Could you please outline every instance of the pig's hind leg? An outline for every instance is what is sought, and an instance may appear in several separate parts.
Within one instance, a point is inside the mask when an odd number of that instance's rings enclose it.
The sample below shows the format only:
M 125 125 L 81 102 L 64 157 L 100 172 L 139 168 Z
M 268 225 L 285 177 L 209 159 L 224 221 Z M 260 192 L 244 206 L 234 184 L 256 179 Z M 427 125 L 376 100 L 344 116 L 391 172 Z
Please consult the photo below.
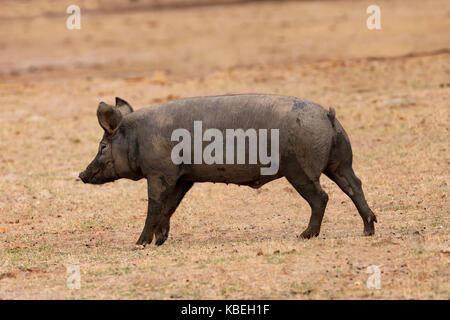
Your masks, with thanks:
M 356 207 L 364 223 L 364 235 L 369 236 L 374 234 L 375 232 L 374 222 L 378 222 L 375 215 L 367 204 L 362 187 L 361 181 L 354 173 L 352 167 L 344 164 L 336 168 L 330 167 L 327 168 L 324 173 L 340 187 L 342 191 L 349 196 Z
M 311 208 L 311 217 L 307 228 L 301 233 L 300 237 L 306 239 L 319 236 L 321 225 L 323 217 L 328 200 L 328 195 L 321 187 L 319 181 L 319 177 L 315 178 L 311 178 L 301 170 L 300 165 L 292 164 L 285 174 L 286 178 L 301 196 L 307 201 Z
M 353 156 L 351 146 L 348 138 L 342 128 L 337 134 L 335 143 L 333 147 L 329 161 L 324 172 L 327 176 L 337 184 L 341 189 L 345 193 L 350 197 L 357 209 L 364 223 L 364 235 L 373 235 L 375 232 L 374 222 L 377 222 L 376 216 L 369 207 L 366 201 L 362 187 L 361 181 L 355 174 L 352 167 L 352 162 Z

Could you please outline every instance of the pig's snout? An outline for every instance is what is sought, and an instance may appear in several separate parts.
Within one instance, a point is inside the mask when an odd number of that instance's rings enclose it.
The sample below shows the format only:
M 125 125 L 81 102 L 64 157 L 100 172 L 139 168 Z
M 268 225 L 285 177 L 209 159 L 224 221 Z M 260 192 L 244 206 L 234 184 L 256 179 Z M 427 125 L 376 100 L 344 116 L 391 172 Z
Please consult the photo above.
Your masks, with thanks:
M 83 183 L 87 183 L 88 181 L 88 176 L 86 172 L 87 171 L 84 171 L 80 173 L 79 176 L 79 177 Z

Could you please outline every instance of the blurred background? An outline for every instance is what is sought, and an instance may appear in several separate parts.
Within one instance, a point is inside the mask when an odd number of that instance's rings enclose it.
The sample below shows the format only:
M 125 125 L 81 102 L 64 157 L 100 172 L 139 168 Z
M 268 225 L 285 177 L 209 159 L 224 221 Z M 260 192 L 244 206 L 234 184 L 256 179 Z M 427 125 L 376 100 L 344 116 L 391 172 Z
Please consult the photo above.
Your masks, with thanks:
M 0 0 L 0 298 L 138 298 L 331 299 L 354 298 L 449 299 L 449 197 L 450 5 L 448 0 L 358 0 L 252 1 L 226 0 L 92 0 Z M 83 185 L 76 178 L 95 155 L 103 132 L 97 122 L 96 111 L 99 101 L 113 103 L 116 95 L 126 100 L 136 109 L 175 99 L 194 96 L 257 92 L 291 95 L 334 107 L 353 144 L 355 171 L 362 181 L 367 200 L 379 219 L 374 238 L 362 237 L 362 223 L 351 201 L 325 176 L 320 182 L 330 197 L 320 237 L 308 242 L 295 239 L 308 223 L 310 207 L 283 178 L 256 190 L 216 184 L 196 184 L 183 201 L 172 219 L 171 234 L 163 247 L 130 252 L 142 229 L 146 213 L 146 182 L 121 181 L 99 187 Z M 382 290 L 368 290 L 366 268 L 371 265 L 382 265 Z M 82 273 L 82 290 L 68 290 L 66 265 L 78 264 Z M 375 4 L 381 8 L 381 30 L 367 29 L 368 7 Z M 68 6 L 77 4 L 81 11 L 81 29 L 67 29 Z
M 209 0 L 126 0 L 100 1 L 2 0 L 0 19 L 0 74 L 2 78 L 33 73 L 46 74 L 97 75 L 126 76 L 161 71 L 175 77 L 201 76 L 214 71 L 240 67 L 371 57 L 388 57 L 422 53 L 429 53 L 448 48 L 450 20 L 448 2 L 444 0 L 435 0 L 428 2 L 413 0 L 375 1 L 381 8 L 382 30 L 369 30 L 366 26 L 367 15 L 366 10 L 373 1 L 340 0 L 281 1 Z M 81 30 L 70 30 L 66 28 L 67 13 L 66 8 L 74 3 L 81 8 Z

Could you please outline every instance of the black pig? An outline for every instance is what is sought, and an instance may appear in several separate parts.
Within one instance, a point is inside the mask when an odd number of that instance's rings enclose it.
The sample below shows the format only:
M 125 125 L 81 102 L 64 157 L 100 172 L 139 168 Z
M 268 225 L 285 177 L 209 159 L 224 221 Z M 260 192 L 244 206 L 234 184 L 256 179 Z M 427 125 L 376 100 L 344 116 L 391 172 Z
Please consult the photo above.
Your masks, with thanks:
M 301 234 L 302 238 L 318 237 L 328 197 L 320 186 L 319 179 L 323 172 L 351 198 L 363 220 L 365 235 L 374 235 L 376 217 L 366 202 L 360 181 L 352 169 L 352 151 L 348 136 L 337 119 L 333 107 L 328 111 L 318 105 L 299 98 L 273 95 L 227 95 L 182 99 L 135 111 L 124 99 L 116 98 L 116 106 L 100 102 L 97 113 L 98 121 L 105 132 L 100 144 L 97 156 L 79 176 L 84 183 L 101 184 L 123 178 L 135 180 L 146 178 L 148 185 L 148 213 L 142 233 L 137 241 L 138 245 L 150 244 L 155 235 L 156 245 L 162 245 L 168 237 L 171 217 L 184 196 L 195 182 L 217 182 L 230 183 L 258 188 L 268 182 L 282 177 L 286 178 L 311 207 L 311 215 L 308 227 Z M 194 121 L 201 121 L 202 130 L 215 129 L 215 133 L 226 133 L 230 129 L 242 129 L 241 134 L 234 137 L 232 143 L 244 133 L 245 158 L 254 160 L 247 163 L 239 161 L 239 155 L 232 154 L 229 160 L 215 150 L 216 163 L 198 162 L 198 155 L 191 156 L 185 150 L 174 158 L 173 151 L 179 141 L 174 141 L 173 133 L 179 128 L 195 136 Z M 264 133 L 269 131 L 278 132 L 278 136 L 266 136 L 267 145 L 275 156 L 270 174 L 261 174 L 268 163 L 255 162 L 254 151 L 245 141 L 257 131 Z M 188 142 L 194 152 L 199 150 L 194 142 Z M 205 148 L 205 140 L 212 141 L 211 137 L 200 141 L 200 147 Z M 194 164 L 179 161 L 194 158 Z M 271 147 L 278 145 L 279 150 Z

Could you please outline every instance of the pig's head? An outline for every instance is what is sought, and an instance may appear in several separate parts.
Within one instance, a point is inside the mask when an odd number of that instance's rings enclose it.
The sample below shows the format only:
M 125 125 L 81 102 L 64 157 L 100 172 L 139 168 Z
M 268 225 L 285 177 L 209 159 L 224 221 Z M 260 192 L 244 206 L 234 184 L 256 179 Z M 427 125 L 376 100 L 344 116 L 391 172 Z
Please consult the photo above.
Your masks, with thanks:
M 129 163 L 129 153 L 134 151 L 130 149 L 130 140 L 125 129 L 121 127 L 125 116 L 133 111 L 132 107 L 125 101 L 117 97 L 115 107 L 102 102 L 98 105 L 97 115 L 100 126 L 104 129 L 104 134 L 99 146 L 97 155 L 84 171 L 79 174 L 79 178 L 85 183 L 96 184 L 101 184 L 113 181 L 122 178 L 137 178 L 133 165 Z

